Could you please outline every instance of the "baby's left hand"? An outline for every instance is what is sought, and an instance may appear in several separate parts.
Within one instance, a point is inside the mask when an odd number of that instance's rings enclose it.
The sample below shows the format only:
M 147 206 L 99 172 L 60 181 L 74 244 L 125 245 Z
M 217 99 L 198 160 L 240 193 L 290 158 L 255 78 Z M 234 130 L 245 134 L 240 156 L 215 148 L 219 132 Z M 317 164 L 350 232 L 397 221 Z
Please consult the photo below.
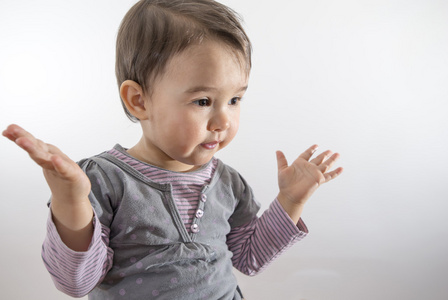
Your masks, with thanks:
M 336 161 L 341 156 L 337 153 L 333 154 L 329 149 L 310 161 L 312 156 L 317 149 L 317 145 L 313 145 L 299 156 L 289 167 L 287 161 L 282 151 L 277 151 L 278 176 L 278 180 L 280 192 L 279 191 L 278 199 L 293 220 L 295 219 L 288 210 L 296 208 L 301 212 L 305 203 L 318 187 L 322 184 L 330 181 L 342 173 L 343 169 L 340 167 L 332 171 L 329 171 Z

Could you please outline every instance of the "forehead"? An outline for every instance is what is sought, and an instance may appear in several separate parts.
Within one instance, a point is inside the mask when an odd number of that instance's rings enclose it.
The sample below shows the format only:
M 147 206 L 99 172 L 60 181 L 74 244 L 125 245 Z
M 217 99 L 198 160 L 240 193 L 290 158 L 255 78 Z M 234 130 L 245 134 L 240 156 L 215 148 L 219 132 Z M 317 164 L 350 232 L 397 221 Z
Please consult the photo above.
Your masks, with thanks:
M 168 77 L 175 82 L 185 84 L 198 84 L 198 82 L 205 85 L 216 86 L 225 86 L 229 87 L 234 86 L 246 86 L 249 78 L 249 68 L 244 57 L 241 53 L 230 46 L 222 42 L 213 40 L 204 40 L 201 42 L 190 46 L 180 53 L 177 54 L 170 59 L 166 67 L 163 77 Z

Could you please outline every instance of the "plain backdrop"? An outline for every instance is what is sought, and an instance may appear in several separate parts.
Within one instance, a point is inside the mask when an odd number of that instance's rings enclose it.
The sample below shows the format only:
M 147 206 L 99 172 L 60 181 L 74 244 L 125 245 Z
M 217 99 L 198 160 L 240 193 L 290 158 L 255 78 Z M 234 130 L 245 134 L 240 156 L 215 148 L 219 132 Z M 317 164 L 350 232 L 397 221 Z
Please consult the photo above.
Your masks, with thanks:
M 275 149 L 282 149 L 290 161 L 313 143 L 320 144 L 320 150 L 331 149 L 342 155 L 338 164 L 346 169 L 342 176 L 320 188 L 308 203 L 303 217 L 310 230 L 309 236 L 289 250 L 260 275 L 250 278 L 236 272 L 247 299 L 320 300 L 421 299 L 448 300 L 448 155 L 448 2 L 444 0 L 326 0 L 304 1 L 225 0 L 227 4 L 241 14 L 254 47 L 250 86 L 243 103 L 240 131 L 232 144 L 217 156 L 236 169 L 251 183 L 264 211 L 277 194 Z M 114 75 L 115 39 L 120 20 L 136 0 L 85 0 L 71 1 L 37 0 L 10 1 L 0 0 L 0 129 L 11 123 L 20 124 L 41 139 L 57 145 L 75 161 L 107 150 L 118 143 L 131 148 L 141 136 L 140 126 L 127 120 L 121 107 Z M 0 299 L 69 299 L 55 288 L 40 258 L 41 244 L 44 238 L 48 211 L 46 204 L 50 194 L 40 170 L 21 149 L 2 137 L 0 167 Z

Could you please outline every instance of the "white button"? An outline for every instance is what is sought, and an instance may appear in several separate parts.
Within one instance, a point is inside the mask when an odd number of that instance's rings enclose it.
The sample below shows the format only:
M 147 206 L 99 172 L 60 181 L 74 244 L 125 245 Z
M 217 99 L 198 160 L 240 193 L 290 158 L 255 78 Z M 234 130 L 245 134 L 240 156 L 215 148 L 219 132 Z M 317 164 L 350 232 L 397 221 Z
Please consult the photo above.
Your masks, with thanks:
M 198 209 L 196 213 L 196 217 L 198 218 L 202 218 L 204 214 L 204 211 L 200 209 Z
M 199 232 L 199 228 L 198 224 L 193 224 L 191 227 L 191 231 L 194 233 L 198 233 Z
M 205 203 L 207 200 L 207 195 L 203 194 L 201 196 L 201 201 Z

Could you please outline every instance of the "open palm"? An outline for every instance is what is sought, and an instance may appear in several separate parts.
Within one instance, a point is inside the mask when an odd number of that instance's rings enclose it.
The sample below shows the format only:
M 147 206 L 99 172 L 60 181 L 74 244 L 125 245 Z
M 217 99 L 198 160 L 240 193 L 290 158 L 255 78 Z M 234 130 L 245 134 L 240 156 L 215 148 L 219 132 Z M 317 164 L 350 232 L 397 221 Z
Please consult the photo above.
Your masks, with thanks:
M 34 160 L 42 169 L 48 184 L 52 192 L 52 197 L 68 201 L 80 199 L 87 199 L 91 187 L 89 179 L 77 164 L 55 146 L 46 143 L 36 138 L 31 134 L 19 126 L 14 124 L 9 126 L 3 133 L 4 136 L 14 142 L 28 153 L 32 160 Z
M 278 176 L 278 180 L 280 192 L 279 195 L 297 205 L 304 204 L 320 185 L 329 181 L 341 174 L 343 169 L 340 167 L 332 171 L 328 172 L 339 157 L 338 153 L 332 154 L 332 152 L 328 150 L 322 153 L 315 158 L 310 160 L 312 156 L 317 149 L 317 145 L 313 145 L 304 152 L 289 166 L 285 156 L 281 151 L 277 151 Z

